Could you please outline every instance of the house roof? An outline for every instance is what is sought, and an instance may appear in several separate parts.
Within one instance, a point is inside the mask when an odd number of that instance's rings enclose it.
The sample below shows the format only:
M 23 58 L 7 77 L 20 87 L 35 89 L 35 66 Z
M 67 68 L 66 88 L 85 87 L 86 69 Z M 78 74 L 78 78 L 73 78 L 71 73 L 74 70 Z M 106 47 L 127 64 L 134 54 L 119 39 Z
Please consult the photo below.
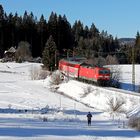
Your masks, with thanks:
M 12 47 L 7 51 L 5 52 L 14 53 L 16 52 L 16 49 L 13 47 Z

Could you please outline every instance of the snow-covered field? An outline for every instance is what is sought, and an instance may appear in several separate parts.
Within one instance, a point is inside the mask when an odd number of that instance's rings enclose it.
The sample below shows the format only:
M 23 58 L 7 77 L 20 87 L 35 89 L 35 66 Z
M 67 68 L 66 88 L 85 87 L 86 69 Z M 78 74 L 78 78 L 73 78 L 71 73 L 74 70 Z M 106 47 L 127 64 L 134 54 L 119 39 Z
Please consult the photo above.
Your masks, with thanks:
M 119 80 L 121 84 L 121 88 L 126 90 L 130 90 L 133 91 L 133 81 L 135 84 L 135 89 L 137 92 L 140 85 L 140 65 L 135 64 L 134 67 L 134 72 L 133 70 L 133 66 L 131 65 L 118 65 L 108 66 L 113 69 L 113 71 L 117 72 L 118 70 L 119 72 L 119 79 L 121 80 Z M 132 79 L 134 78 L 134 82 Z M 133 76 L 134 73 L 134 77 Z
M 127 140 L 131 139 L 138 140 L 140 139 L 140 132 L 139 132 L 128 127 L 126 115 L 131 116 L 135 115 L 139 115 L 140 109 L 140 97 L 135 97 L 127 95 L 116 94 L 113 92 L 107 92 L 106 89 L 99 88 L 72 80 L 63 83 L 59 85 L 57 91 L 50 88 L 50 77 L 44 80 L 31 80 L 32 71 L 35 67 L 35 69 L 39 69 L 41 64 L 31 63 L 0 63 L 0 140 L 7 140 L 11 139 L 14 140 L 18 139 L 27 140 L 67 140 Z M 125 100 L 125 104 L 123 108 L 125 110 L 125 114 L 110 114 L 109 108 L 107 102 L 109 98 L 119 98 Z M 90 111 L 93 115 L 91 127 L 87 126 L 87 121 L 86 114 Z M 73 99 L 68 98 L 65 96 L 57 93 L 62 93 L 71 96 Z M 92 107 L 85 106 L 83 103 L 87 104 Z

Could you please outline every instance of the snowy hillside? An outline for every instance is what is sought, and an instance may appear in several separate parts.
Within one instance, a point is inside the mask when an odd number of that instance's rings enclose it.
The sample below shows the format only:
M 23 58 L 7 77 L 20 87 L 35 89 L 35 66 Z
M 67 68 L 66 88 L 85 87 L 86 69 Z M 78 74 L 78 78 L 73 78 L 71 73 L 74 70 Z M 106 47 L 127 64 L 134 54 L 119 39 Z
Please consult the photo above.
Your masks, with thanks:
M 127 120 L 126 115 L 131 116 L 135 115 L 139 115 L 140 107 L 140 98 L 127 95 L 118 94 L 113 91 L 108 92 L 107 89 L 100 88 L 90 85 L 76 81 L 72 80 L 60 84 L 57 90 L 50 88 L 50 83 L 51 77 L 48 76 L 48 78 L 43 80 L 31 80 L 32 70 L 35 69 L 41 69 L 41 64 L 31 63 L 0 63 L 0 139 L 14 139 L 12 140 L 18 139 L 22 140 L 27 139 L 53 140 L 96 140 L 123 140 L 132 139 L 136 140 L 140 139 L 140 133 L 132 129 L 127 126 L 128 118 Z M 110 114 L 109 107 L 107 103 L 110 98 L 119 98 L 125 100 L 125 105 L 124 103 L 123 109 L 126 113 L 116 114 Z M 90 110 L 93 115 L 92 122 L 92 126 L 88 127 L 86 115 Z M 69 95 L 72 98 L 69 98 L 61 94 Z

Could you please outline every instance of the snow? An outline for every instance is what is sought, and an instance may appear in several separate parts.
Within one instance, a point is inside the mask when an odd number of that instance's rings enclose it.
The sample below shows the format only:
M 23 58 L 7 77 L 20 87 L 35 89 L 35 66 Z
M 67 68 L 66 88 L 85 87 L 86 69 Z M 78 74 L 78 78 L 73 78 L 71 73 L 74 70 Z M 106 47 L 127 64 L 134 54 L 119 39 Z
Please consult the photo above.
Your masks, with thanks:
M 59 140 L 127 140 L 132 139 L 136 140 L 140 139 L 140 132 L 137 131 L 131 128 L 127 125 L 128 120 L 129 119 L 125 117 L 130 117 L 135 115 L 140 116 L 140 96 L 132 96 L 130 93 L 125 95 L 121 94 L 121 91 L 111 91 L 107 88 L 103 88 L 90 85 L 73 80 L 65 81 L 56 87 L 55 88 L 50 86 L 51 77 L 49 76 L 43 80 L 32 80 L 32 69 L 41 69 L 41 64 L 37 63 L 20 63 L 9 62 L 5 63 L 0 63 L 0 140 L 10 140 L 8 139 L 16 140 Z M 108 107 L 107 102 L 109 98 L 117 98 L 125 100 L 125 104 L 123 107 L 126 113 L 116 114 L 111 114 Z M 87 126 L 87 120 L 86 116 L 89 111 L 93 114 L 91 127 Z M 125 76 L 130 79 L 127 81 L 124 76 L 123 74 L 122 82 L 130 83 L 131 79 L 128 72 Z M 120 66 L 122 70 L 128 70 L 128 65 L 127 67 Z M 138 64 L 135 69 L 138 70 Z M 136 78 L 140 79 L 138 75 Z M 138 79 L 136 83 L 139 83 Z M 68 95 L 64 96 L 63 94 Z M 68 98 L 67 96 L 72 97 Z
M 127 90 L 133 91 L 133 86 L 132 82 L 133 83 L 132 81 L 133 77 L 132 79 L 133 75 L 132 77 L 133 73 L 133 65 L 112 65 L 114 66 L 108 66 L 113 69 L 111 70 L 119 71 L 119 73 L 120 77 L 119 77 L 121 84 L 121 88 Z M 140 83 L 140 65 L 136 64 L 134 66 L 134 73 L 135 77 L 134 75 L 135 83 L 135 87 L 136 91 L 138 90 Z

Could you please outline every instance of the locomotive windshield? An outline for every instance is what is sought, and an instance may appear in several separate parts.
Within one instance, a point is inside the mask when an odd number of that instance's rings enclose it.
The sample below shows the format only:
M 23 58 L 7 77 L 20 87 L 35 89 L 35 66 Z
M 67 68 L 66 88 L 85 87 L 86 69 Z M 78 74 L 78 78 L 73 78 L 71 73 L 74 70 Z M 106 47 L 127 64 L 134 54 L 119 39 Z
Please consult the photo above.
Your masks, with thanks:
M 99 70 L 99 74 L 110 74 L 110 71 L 108 70 Z

